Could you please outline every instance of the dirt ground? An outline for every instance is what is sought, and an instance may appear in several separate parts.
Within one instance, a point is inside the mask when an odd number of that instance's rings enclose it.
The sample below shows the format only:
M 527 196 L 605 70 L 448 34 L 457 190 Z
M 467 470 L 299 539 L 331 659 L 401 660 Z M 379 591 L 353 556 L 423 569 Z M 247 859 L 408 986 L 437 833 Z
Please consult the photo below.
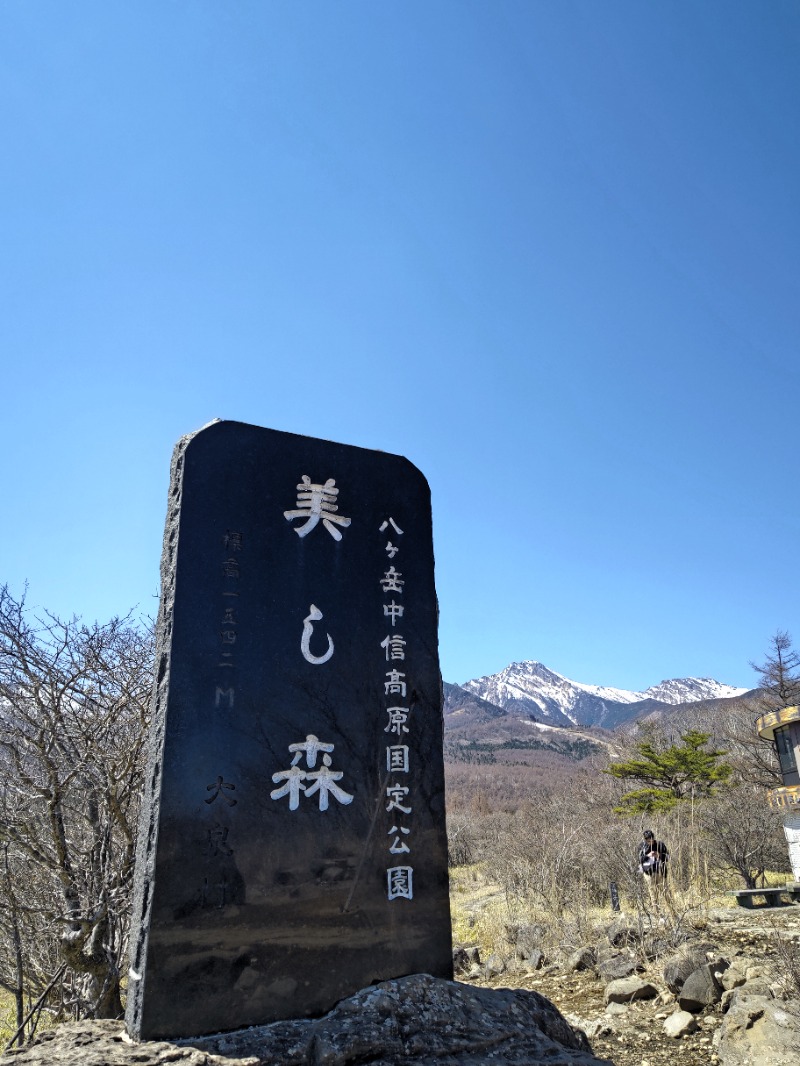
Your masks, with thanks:
M 656 960 L 640 976 L 651 981 L 663 994 L 657 999 L 635 1002 L 609 1014 L 604 1001 L 604 983 L 593 970 L 571 972 L 560 966 L 558 972 L 538 971 L 508 972 L 493 978 L 458 978 L 483 986 L 533 989 L 550 999 L 571 1023 L 587 1031 L 595 1054 L 620 1066 L 704 1066 L 720 1062 L 712 1047 L 713 1032 L 721 1023 L 723 1015 L 719 1005 L 697 1016 L 699 1027 L 696 1032 L 676 1040 L 663 1032 L 663 1021 L 679 1008 L 664 984 L 660 965 Z M 786 907 L 749 909 L 734 907 L 708 908 L 703 918 L 694 917 L 696 935 L 714 945 L 719 954 L 728 959 L 743 955 L 770 975 L 774 968 L 781 969 L 776 948 L 777 938 L 800 943 L 800 904 Z

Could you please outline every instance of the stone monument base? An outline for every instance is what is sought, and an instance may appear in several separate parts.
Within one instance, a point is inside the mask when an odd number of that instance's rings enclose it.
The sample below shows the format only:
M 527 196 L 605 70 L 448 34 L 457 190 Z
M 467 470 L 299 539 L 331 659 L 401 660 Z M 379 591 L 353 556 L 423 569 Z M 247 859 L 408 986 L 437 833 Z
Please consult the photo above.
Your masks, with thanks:
M 595 1058 L 584 1032 L 572 1028 L 552 1003 L 534 991 L 480 988 L 420 974 L 380 983 L 345 999 L 320 1019 L 288 1021 L 192 1040 L 190 1044 L 148 1041 L 137 1044 L 130 1041 L 121 1022 L 68 1023 L 43 1035 L 36 1044 L 0 1056 L 0 1066 L 209 1066 L 261 1066 L 278 1062 L 285 1066 L 344 1066 L 348 1063 L 367 1061 L 374 1066 L 440 1066 L 444 1062 L 457 1062 L 462 1066 L 527 1066 L 541 1062 L 579 1066 L 609 1066 L 608 1060 Z

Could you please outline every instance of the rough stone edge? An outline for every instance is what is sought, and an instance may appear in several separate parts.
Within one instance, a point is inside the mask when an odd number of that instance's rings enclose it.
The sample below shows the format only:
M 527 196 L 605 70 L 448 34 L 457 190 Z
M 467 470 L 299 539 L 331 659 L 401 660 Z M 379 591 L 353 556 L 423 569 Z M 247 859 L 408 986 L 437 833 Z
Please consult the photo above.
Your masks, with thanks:
M 148 753 L 139 820 L 130 931 L 129 962 L 125 1021 L 131 1038 L 139 1040 L 145 980 L 144 968 L 147 955 L 152 904 L 152 890 L 160 808 L 163 750 L 170 676 L 180 517 L 184 480 L 185 456 L 190 443 L 201 432 L 221 420 L 217 419 L 197 430 L 180 438 L 173 450 L 170 469 L 170 479 L 160 569 L 160 598 L 156 632 L 155 668 L 151 701 L 151 721 L 148 738 Z

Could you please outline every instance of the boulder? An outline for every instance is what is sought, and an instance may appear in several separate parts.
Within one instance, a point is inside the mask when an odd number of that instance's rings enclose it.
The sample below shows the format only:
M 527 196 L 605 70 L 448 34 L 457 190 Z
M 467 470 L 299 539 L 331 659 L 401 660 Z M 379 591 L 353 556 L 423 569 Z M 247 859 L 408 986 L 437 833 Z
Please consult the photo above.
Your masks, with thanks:
M 678 995 L 678 1002 L 682 1010 L 698 1013 L 708 1007 L 719 1002 L 722 995 L 722 988 L 717 978 L 712 964 L 707 963 L 693 971 L 686 979 Z
M 628 954 L 617 953 L 609 958 L 596 964 L 597 973 L 606 982 L 627 977 L 634 973 L 641 968 L 637 960 Z
M 591 947 L 584 946 L 571 954 L 566 963 L 566 969 L 569 971 L 582 971 L 594 968 L 596 958 L 594 951 Z
M 542 951 L 536 948 L 530 955 L 525 958 L 526 967 L 530 970 L 540 970 L 546 961 L 546 959 Z
M 628 1002 L 621 1002 L 609 1001 L 606 1007 L 604 1014 L 609 1017 L 622 1016 L 628 1014 Z
M 507 969 L 505 961 L 499 954 L 493 953 L 487 959 L 483 966 L 482 972 L 484 976 L 489 978 L 502 975 Z
M 505 972 L 511 974 L 526 974 L 529 970 L 527 963 L 522 959 L 514 956 L 505 961 Z
M 666 1035 L 673 1038 L 678 1039 L 695 1031 L 698 1029 L 698 1024 L 694 1016 L 687 1011 L 679 1010 L 668 1017 L 663 1023 L 663 1030 Z
M 45 1034 L 34 1045 L 0 1056 L 0 1066 L 194 1066 L 249 1066 L 280 1062 L 282 1066 L 341 1066 L 356 1062 L 369 1062 L 373 1066 L 438 1066 L 447 1061 L 472 1066 L 483 1066 L 488 1060 L 497 1066 L 525 1066 L 542 1061 L 563 1066 L 611 1066 L 594 1056 L 583 1032 L 570 1026 L 551 1002 L 533 991 L 478 988 L 420 974 L 378 984 L 350 996 L 321 1019 L 288 1021 L 177 1044 L 149 1042 L 134 1044 L 128 1040 L 121 1022 L 67 1023 Z
M 129 1040 L 123 1022 L 104 1020 L 65 1023 L 43 1033 L 31 1045 L 5 1053 L 0 1058 L 3 1066 L 88 1066 L 233 1066 L 233 1060 L 191 1047 L 179 1047 L 167 1041 L 153 1041 L 137 1044 Z M 236 1066 L 260 1066 L 262 1060 L 258 1055 L 235 1058 Z
M 666 985 L 673 994 L 678 995 L 689 975 L 694 971 L 707 963 L 706 953 L 699 946 L 689 945 L 682 948 L 664 960 L 662 970 L 662 975 Z
M 652 984 L 637 977 L 632 976 L 612 981 L 605 988 L 605 1003 L 608 1004 L 612 1002 L 627 1003 L 634 1000 L 655 998 L 658 994 L 658 989 Z
M 474 965 L 480 965 L 480 955 L 478 946 L 474 944 L 456 944 L 453 948 L 453 961 L 454 973 L 459 974 L 464 974 L 469 972 Z
M 789 1013 L 781 1002 L 762 996 L 748 995 L 746 985 L 728 992 L 731 998 L 729 1009 L 713 1038 L 713 1046 L 724 1066 L 797 1066 L 800 1043 L 800 1019 L 795 1012 Z
M 720 982 L 724 990 L 731 990 L 745 984 L 747 977 L 747 971 L 749 964 L 747 960 L 739 958 L 733 960 L 731 964 L 721 976 Z
M 769 997 L 773 997 L 774 990 L 772 984 L 767 977 L 755 977 L 752 979 L 748 979 L 743 986 L 736 986 L 743 988 L 747 995 L 760 995 Z
M 594 942 L 593 946 L 597 963 L 603 962 L 620 954 L 620 948 L 613 947 L 604 936 L 601 940 Z

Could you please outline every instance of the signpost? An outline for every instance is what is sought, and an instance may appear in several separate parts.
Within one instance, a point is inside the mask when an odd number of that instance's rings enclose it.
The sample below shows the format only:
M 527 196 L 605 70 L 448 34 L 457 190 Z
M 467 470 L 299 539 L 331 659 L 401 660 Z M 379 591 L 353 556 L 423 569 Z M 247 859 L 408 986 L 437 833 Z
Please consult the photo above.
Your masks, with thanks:
M 375 981 L 420 972 L 452 977 L 445 824 L 441 703 L 429 490 L 421 473 L 405 458 L 220 420 L 179 442 L 174 453 L 164 548 L 152 748 L 143 808 L 134 905 L 127 1022 L 135 1038 L 185 1037 L 324 1012 L 346 996 Z

